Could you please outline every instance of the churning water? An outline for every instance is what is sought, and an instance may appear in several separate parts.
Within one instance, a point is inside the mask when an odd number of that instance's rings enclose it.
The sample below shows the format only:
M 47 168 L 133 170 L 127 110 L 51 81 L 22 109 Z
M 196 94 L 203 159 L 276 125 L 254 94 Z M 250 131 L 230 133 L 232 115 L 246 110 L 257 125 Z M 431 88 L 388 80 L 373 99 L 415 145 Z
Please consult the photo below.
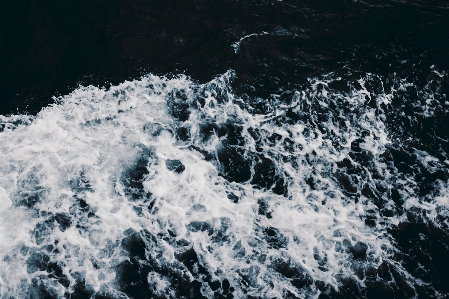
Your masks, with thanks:
M 13 8 L 1 3 L 3 54 L 6 59 L 1 68 L 2 105 L 0 112 L 0 297 L 5 299 L 88 298 L 96 299 L 199 298 L 447 298 L 449 290 L 449 86 L 447 58 L 448 7 L 445 3 L 412 1 L 316 1 L 185 1 L 119 1 L 83 3 L 43 4 L 17 14 L 5 13 Z M 105 9 L 90 28 L 77 20 Z M 109 87 L 97 87 L 113 78 Z
M 439 148 L 437 154 L 412 146 L 416 140 L 402 132 L 415 121 L 397 106 L 410 105 L 408 98 L 412 96 L 416 107 L 415 118 L 430 118 L 448 111 L 449 103 L 438 91 L 445 75 L 431 68 L 427 85 L 420 88 L 397 77 L 387 90 L 381 77 L 369 74 L 355 82 L 348 82 L 344 93 L 334 86 L 344 80 L 331 74 L 311 79 L 303 88 L 265 99 L 245 100 L 235 95 L 229 85 L 233 72 L 228 72 L 205 84 L 199 84 L 184 76 L 167 78 L 150 75 L 109 88 L 80 87 L 34 116 L 16 115 L 1 118 L 3 129 L 0 148 L 1 252 L 0 289 L 3 298 L 37 298 L 42 292 L 56 298 L 75 292 L 98 298 L 135 298 L 230 297 L 313 297 L 338 291 L 342 284 L 352 283 L 358 290 L 373 285 L 392 289 L 399 288 L 408 295 L 424 292 L 433 296 L 442 295 L 426 279 L 426 266 L 417 261 L 422 270 L 408 269 L 397 254 L 401 251 L 393 230 L 409 217 L 418 217 L 433 227 L 446 230 L 449 204 L 446 153 Z M 414 160 L 405 166 L 399 157 Z

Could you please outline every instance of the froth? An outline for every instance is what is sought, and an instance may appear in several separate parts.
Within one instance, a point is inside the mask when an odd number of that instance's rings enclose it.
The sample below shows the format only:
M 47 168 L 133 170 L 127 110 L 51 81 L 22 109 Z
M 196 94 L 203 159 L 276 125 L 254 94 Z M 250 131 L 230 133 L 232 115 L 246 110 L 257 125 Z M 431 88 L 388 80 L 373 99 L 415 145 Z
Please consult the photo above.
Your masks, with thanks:
M 407 178 L 396 178 L 397 171 L 384 156 L 392 143 L 385 121 L 394 92 L 373 94 L 364 85 L 370 74 L 344 94 L 329 86 L 342 78 L 311 79 L 308 86 L 295 92 L 285 103 L 274 95 L 270 112 L 264 114 L 250 113 L 258 103 L 240 99 L 232 91 L 229 83 L 234 73 L 229 72 L 202 86 L 183 76 L 170 79 L 151 75 L 104 90 L 93 87 L 82 87 L 56 100 L 57 104 L 43 109 L 36 117 L 18 116 L 2 117 L 0 168 L 1 253 L 0 288 L 2 297 L 28 298 L 32 292 L 46 292 L 55 297 L 76 292 L 83 283 L 85 292 L 138 298 L 132 285 L 139 285 L 155 297 L 179 297 L 183 290 L 177 283 L 184 281 L 206 298 L 229 294 L 239 298 L 247 296 L 284 297 L 290 294 L 301 297 L 311 297 L 337 290 L 345 280 L 351 279 L 361 286 L 365 283 L 364 273 L 390 259 L 395 248 L 386 229 L 401 222 L 402 212 L 386 218 L 385 211 L 395 205 L 394 200 L 374 190 L 380 184 L 387 191 Z M 447 213 L 446 183 L 441 181 L 440 193 L 432 202 L 424 203 L 412 189 L 400 188 L 407 209 L 416 206 L 441 214 Z M 443 166 L 426 152 L 416 151 L 420 163 L 427 169 Z M 145 278 L 136 278 L 126 271 L 136 266 Z

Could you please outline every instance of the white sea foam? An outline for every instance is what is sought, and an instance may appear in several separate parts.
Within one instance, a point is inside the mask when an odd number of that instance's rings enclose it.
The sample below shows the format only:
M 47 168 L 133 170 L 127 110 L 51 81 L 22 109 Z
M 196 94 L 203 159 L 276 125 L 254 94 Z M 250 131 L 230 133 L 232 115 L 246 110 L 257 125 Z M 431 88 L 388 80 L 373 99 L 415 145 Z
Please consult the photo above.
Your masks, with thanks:
M 264 31 L 261 33 L 254 33 L 246 35 L 239 39 L 240 40 L 232 44 L 232 48 L 234 49 L 235 53 L 238 53 L 240 49 L 240 45 L 244 40 L 249 38 L 253 36 L 255 36 L 268 35 L 269 33 Z
M 312 282 L 318 280 L 338 290 L 342 278 L 353 278 L 362 286 L 365 282 L 356 273 L 359 268 L 376 267 L 389 257 L 393 249 L 386 228 L 398 223 L 400 216 L 383 219 L 372 199 L 362 195 L 356 199 L 346 194 L 338 180 L 359 186 L 370 185 L 372 171 L 349 155 L 353 142 L 359 140 L 361 150 L 370 155 L 373 168 L 387 186 L 395 175 L 381 157 L 391 142 L 384 123 L 385 115 L 380 107 L 389 104 L 391 95 L 385 93 L 373 95 L 363 86 L 344 94 L 334 92 L 327 86 L 333 79 L 311 80 L 308 88 L 296 92 L 290 104 L 275 103 L 272 114 L 260 115 L 249 113 L 246 104 L 232 93 L 228 82 L 234 74 L 230 72 L 202 86 L 183 76 L 171 79 L 151 75 L 104 90 L 93 87 L 82 87 L 57 100 L 57 104 L 43 109 L 36 117 L 20 116 L 0 117 L 5 129 L 0 134 L 0 253 L 0 297 L 28 298 L 33 279 L 39 277 L 57 298 L 64 296 L 65 288 L 54 279 L 44 278 L 45 269 L 33 262 L 32 256 L 44 252 L 50 261 L 58 264 L 70 282 L 69 293 L 80 276 L 93 291 L 112 290 L 120 294 L 115 267 L 129 258 L 120 241 L 132 232 L 146 231 L 155 236 L 171 232 L 176 240 L 183 240 L 193 249 L 213 280 L 229 280 L 237 299 L 248 295 L 283 298 L 286 291 L 304 298 L 317 296 L 320 292 Z M 218 155 L 227 137 L 214 131 L 207 139 L 202 136 L 202 125 L 212 123 L 218 127 L 230 124 L 239 126 L 243 142 L 238 146 L 247 158 L 264 157 L 274 162 L 274 174 L 283 179 L 286 192 L 280 195 L 269 186 L 255 188 L 250 182 L 257 176 L 254 161 L 249 181 L 238 182 L 225 179 Z M 170 267 L 176 263 L 176 257 L 187 249 L 161 239 L 155 244 L 146 243 L 146 256 Z M 154 294 L 175 297 L 169 281 L 163 274 L 151 272 L 146 279 Z M 132 199 L 125 177 L 136 170 L 139 159 L 144 159 L 142 190 Z M 442 182 L 441 194 L 422 208 L 447 214 L 446 182 Z M 179 100 L 190 113 L 184 122 L 173 116 L 173 101 Z M 350 176 L 336 166 L 346 158 L 362 171 Z M 280 121 L 289 112 L 307 114 L 307 120 L 298 120 L 295 125 Z M 426 153 L 418 152 L 420 162 L 428 168 L 436 161 Z M 405 207 L 424 205 L 411 191 Z M 379 220 L 373 227 L 365 224 L 366 213 L 375 214 Z M 177 137 L 177 130 L 182 127 L 192 136 L 185 141 Z M 171 161 L 180 161 L 185 169 L 177 172 L 169 168 Z M 211 299 L 213 292 L 204 282 L 200 292 Z M 325 113 L 331 105 L 333 110 L 327 119 L 315 113 Z M 376 101 L 376 108 L 367 107 L 367 101 Z M 363 257 L 363 262 L 356 260 L 357 249 Z M 205 105 L 195 104 L 201 98 Z M 231 193 L 239 202 L 229 199 Z

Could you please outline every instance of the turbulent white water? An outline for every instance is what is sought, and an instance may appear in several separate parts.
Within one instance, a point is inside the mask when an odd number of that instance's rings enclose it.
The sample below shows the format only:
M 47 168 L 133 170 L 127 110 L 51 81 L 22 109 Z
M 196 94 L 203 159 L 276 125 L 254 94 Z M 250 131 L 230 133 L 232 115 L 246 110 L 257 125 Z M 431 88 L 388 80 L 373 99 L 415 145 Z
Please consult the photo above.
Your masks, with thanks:
M 93 87 L 80 87 L 34 117 L 21 115 L 1 116 L 0 151 L 0 292 L 2 298 L 37 298 L 42 290 L 56 298 L 75 292 L 80 282 L 85 282 L 87 293 L 122 298 L 139 293 L 138 287 L 150 289 L 154 297 L 180 298 L 185 295 L 181 282 L 196 286 L 204 297 L 231 294 L 235 297 L 285 298 L 288 294 L 308 298 L 339 288 L 342 282 L 350 279 L 363 287 L 365 274 L 389 260 L 396 250 L 387 229 L 403 220 L 404 213 L 380 213 L 394 210 L 394 201 L 381 193 L 382 209 L 370 195 L 376 183 L 382 185 L 387 195 L 393 183 L 405 186 L 400 191 L 406 211 L 416 207 L 429 210 L 429 221 L 448 212 L 447 182 L 439 181 L 438 194 L 430 201 L 422 201 L 413 189 L 414 182 L 400 176 L 383 156 L 393 140 L 385 125 L 386 116 L 384 112 L 396 90 L 371 94 L 364 86 L 366 78 L 361 80 L 346 93 L 336 92 L 327 86 L 338 78 L 313 79 L 305 89 L 292 92 L 288 101 L 281 101 L 279 96 L 246 102 L 234 95 L 228 83 L 233 74 L 229 73 L 201 86 L 183 76 L 171 79 L 151 75 L 104 90 Z M 447 166 L 424 151 L 416 151 L 420 163 L 429 169 Z M 254 103 L 267 102 L 264 113 L 257 112 Z M 412 277 L 397 264 L 397 270 L 412 281 Z M 142 278 L 133 278 L 136 274 L 132 267 L 137 267 Z M 430 100 L 426 113 L 433 113 Z

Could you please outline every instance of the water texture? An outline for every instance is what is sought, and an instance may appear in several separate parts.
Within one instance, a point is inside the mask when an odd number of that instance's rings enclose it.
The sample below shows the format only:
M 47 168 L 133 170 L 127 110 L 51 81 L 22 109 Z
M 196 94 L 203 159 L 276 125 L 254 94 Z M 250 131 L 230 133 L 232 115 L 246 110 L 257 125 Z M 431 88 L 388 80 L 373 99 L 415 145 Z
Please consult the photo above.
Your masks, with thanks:
M 2 39 L 10 42 L 2 48 L 2 85 L 0 127 L 0 298 L 409 298 L 447 298 L 449 291 L 449 118 L 447 49 L 448 5 L 442 2 L 351 1 L 327 2 L 272 1 L 107 2 L 92 3 L 36 4 L 2 2 Z M 94 12 L 107 8 L 97 19 Z M 92 26 L 84 20 L 96 19 Z

